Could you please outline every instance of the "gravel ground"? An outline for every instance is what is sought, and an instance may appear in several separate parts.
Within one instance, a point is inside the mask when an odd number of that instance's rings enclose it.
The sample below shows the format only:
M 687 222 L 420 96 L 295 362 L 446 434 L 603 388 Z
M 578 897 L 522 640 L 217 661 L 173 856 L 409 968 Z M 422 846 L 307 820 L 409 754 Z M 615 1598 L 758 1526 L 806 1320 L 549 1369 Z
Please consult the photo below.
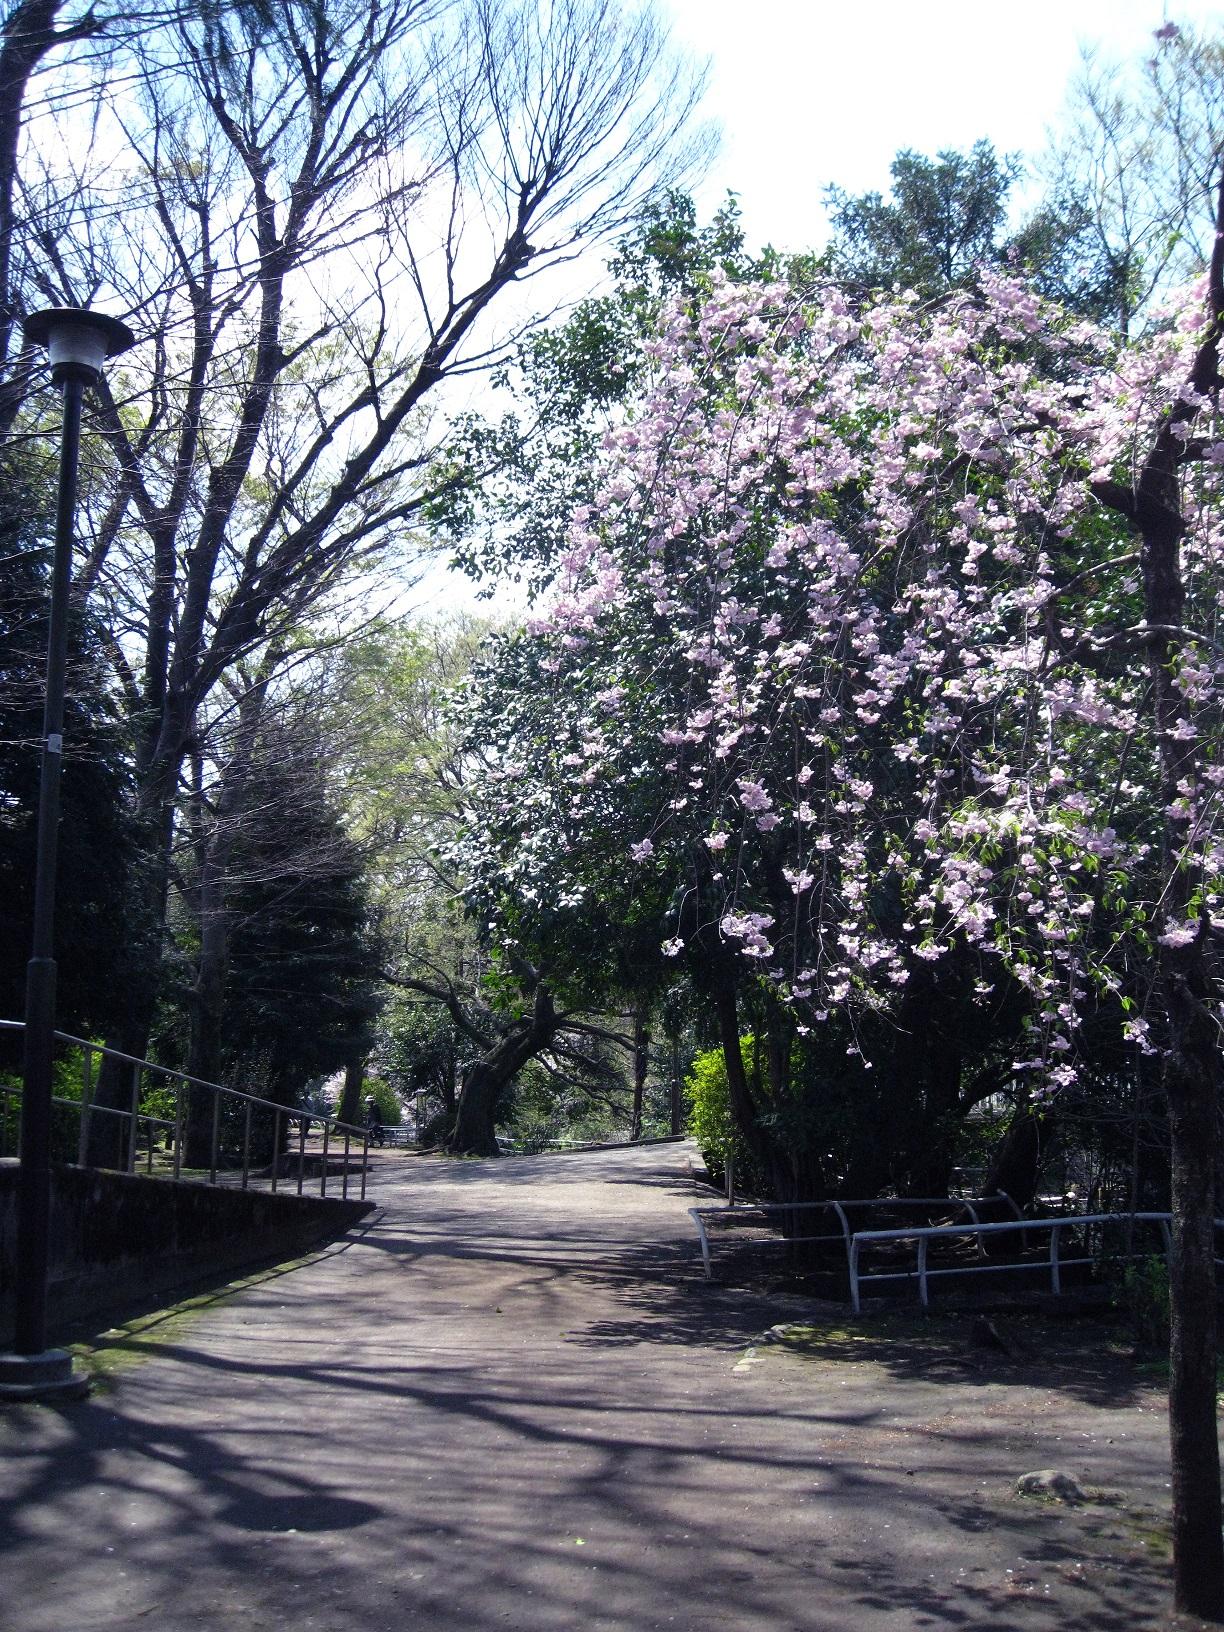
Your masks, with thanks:
M 1064 1321 L 1017 1358 L 974 1347 L 968 1322 L 855 1327 L 794 1295 L 705 1285 L 685 1209 L 697 1199 L 687 1146 L 457 1163 L 378 1152 L 374 1216 L 327 1251 L 99 1342 L 100 1385 L 86 1402 L 60 1409 L 11 1407 L 0 1416 L 0 1624 L 9 1632 L 245 1627 L 448 1632 L 649 1632 L 847 1632 L 934 1628 L 1028 1632 L 1190 1627 L 1167 1616 L 1167 1436 L 1163 1398 L 1127 1361 Z M 1111 1498 L 1069 1507 L 1016 1496 L 1020 1473 L 1058 1466 Z

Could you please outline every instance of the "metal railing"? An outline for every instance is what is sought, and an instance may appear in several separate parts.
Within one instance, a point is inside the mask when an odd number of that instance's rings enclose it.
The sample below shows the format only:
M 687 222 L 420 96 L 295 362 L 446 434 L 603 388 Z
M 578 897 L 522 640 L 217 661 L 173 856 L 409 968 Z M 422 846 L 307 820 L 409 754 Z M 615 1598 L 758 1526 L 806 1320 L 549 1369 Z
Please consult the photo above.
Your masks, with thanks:
M 306 1140 L 313 1125 L 322 1129 L 322 1149 L 308 1154 L 319 1159 L 319 1196 L 327 1197 L 330 1165 L 334 1155 L 340 1159 L 340 1199 L 348 1199 L 351 1163 L 360 1149 L 360 1199 L 366 1200 L 369 1130 L 314 1111 L 298 1110 L 212 1082 L 56 1030 L 56 1042 L 83 1051 L 81 1100 L 53 1094 L 53 1103 L 78 1116 L 77 1161 L 85 1165 L 94 1117 L 112 1117 L 123 1122 L 121 1171 L 138 1172 L 143 1134 L 146 1174 L 247 1189 L 264 1174 L 252 1172 L 252 1136 L 255 1111 L 271 1112 L 271 1159 L 267 1176 L 271 1192 L 277 1193 L 284 1159 L 297 1169 L 282 1175 L 303 1195 L 307 1162 Z M 187 1169 L 184 1159 L 188 1118 L 188 1093 L 195 1088 L 211 1095 L 208 1165 Z M 113 1060 L 129 1071 L 128 1105 L 124 1108 L 96 1104 L 94 1094 L 97 1077 L 95 1061 Z M 7 1155 L 10 1105 L 21 1101 L 22 1088 L 0 1082 L 0 1156 Z M 173 1095 L 171 1115 L 161 1114 L 142 1106 L 148 1078 Z M 23 1032 L 25 1022 L 0 1020 L 0 1030 Z M 222 1111 L 230 1108 L 237 1113 L 237 1140 Z M 296 1153 L 291 1150 L 285 1135 L 296 1127 Z M 163 1142 L 162 1162 L 155 1162 L 155 1146 L 159 1135 Z
M 1133 1250 L 1064 1257 L 1060 1249 L 1064 1230 L 1110 1224 L 1153 1223 L 1159 1225 L 1166 1260 L 1171 1249 L 1171 1213 L 1137 1212 L 1034 1218 L 1006 1222 L 858 1232 L 851 1240 L 849 1256 L 850 1291 L 854 1312 L 861 1312 L 861 1285 L 866 1281 L 917 1280 L 921 1305 L 929 1308 L 929 1281 L 938 1276 L 1044 1270 L 1048 1267 L 1052 1293 L 1062 1293 L 1061 1270 L 1073 1266 L 1094 1265 L 1106 1258 L 1117 1261 L 1133 1260 L 1147 1255 Z M 982 1237 L 986 1234 L 1045 1231 L 1051 1232 L 1048 1259 L 1017 1262 L 992 1262 L 931 1267 L 929 1263 L 930 1243 L 976 1234 L 980 1257 L 983 1251 Z M 917 1258 L 914 1270 L 861 1272 L 858 1264 L 864 1245 L 912 1240 L 917 1243 Z M 1216 1229 L 1224 1228 L 1224 1221 L 1216 1219 Z
M 736 1227 L 757 1214 L 766 1220 L 772 1215 L 786 1215 L 792 1223 L 794 1215 L 805 1212 L 832 1212 L 839 1226 L 833 1233 L 814 1235 L 783 1233 L 754 1244 L 787 1247 L 837 1242 L 844 1245 L 849 1262 L 853 1232 L 848 1214 L 857 1209 L 897 1212 L 913 1209 L 966 1212 L 975 1225 L 979 1222 L 977 1210 L 991 1205 L 1008 1207 L 1019 1221 L 1021 1213 L 1013 1199 L 1004 1191 L 991 1196 L 971 1198 L 881 1198 L 792 1203 L 735 1203 L 729 1194 L 728 1207 L 687 1209 L 697 1228 L 706 1280 L 712 1278 L 712 1244 L 706 1222 L 729 1223 Z M 979 1244 L 979 1255 L 984 1257 L 984 1249 Z

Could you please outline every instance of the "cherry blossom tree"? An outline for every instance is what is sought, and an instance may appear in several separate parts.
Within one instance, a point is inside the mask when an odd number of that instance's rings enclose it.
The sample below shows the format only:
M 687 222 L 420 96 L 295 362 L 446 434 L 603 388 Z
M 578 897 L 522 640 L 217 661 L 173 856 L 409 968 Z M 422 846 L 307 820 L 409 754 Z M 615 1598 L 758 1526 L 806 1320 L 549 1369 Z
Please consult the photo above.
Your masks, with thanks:
M 1159 1061 L 1171 1113 L 1174 1212 L 1174 1515 L 1178 1604 L 1204 1614 L 1221 1611 L 1219 1488 L 1214 1431 L 1213 1149 L 1219 1066 L 1220 793 L 1219 504 L 1224 442 L 1217 424 L 1217 349 L 1224 285 L 1218 250 L 1208 285 L 1190 292 L 1147 340 L 1124 346 L 1003 275 L 983 273 L 978 289 L 925 307 L 910 296 L 853 309 L 835 287 L 716 283 L 704 304 L 674 306 L 650 352 L 656 375 L 635 411 L 607 435 L 597 500 L 576 513 L 555 599 L 518 642 L 505 645 L 470 704 L 472 733 L 490 756 L 462 848 L 474 911 L 521 947 L 612 904 L 653 903 L 664 954 L 685 960 L 716 1014 L 734 1115 L 743 1135 L 766 1157 L 795 1062 L 837 1033 L 869 1072 L 869 1039 L 888 1024 L 926 1048 L 919 1021 L 941 990 L 983 1029 L 1008 1016 L 1008 1075 L 1038 1104 L 1073 1094 L 1090 1063 L 1088 1038 Z M 740 1044 L 746 1002 L 764 1011 L 765 1072 L 750 1082 Z

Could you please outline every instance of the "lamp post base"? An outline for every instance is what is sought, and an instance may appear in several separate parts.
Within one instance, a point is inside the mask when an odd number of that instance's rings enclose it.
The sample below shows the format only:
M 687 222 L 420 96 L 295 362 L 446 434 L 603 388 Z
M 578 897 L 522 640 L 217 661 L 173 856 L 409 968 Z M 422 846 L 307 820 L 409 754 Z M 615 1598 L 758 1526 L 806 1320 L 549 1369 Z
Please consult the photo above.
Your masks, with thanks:
M 56 1403 L 83 1398 L 89 1391 L 89 1379 L 85 1374 L 73 1372 L 72 1355 L 65 1350 L 51 1349 L 38 1354 L 28 1355 L 0 1352 L 0 1404 L 25 1402 Z

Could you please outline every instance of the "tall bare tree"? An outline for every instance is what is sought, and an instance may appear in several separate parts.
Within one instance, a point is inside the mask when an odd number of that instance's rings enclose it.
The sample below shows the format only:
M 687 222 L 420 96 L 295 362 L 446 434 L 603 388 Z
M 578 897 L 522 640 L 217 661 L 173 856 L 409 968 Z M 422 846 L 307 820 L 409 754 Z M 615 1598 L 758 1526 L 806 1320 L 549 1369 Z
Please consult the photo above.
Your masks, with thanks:
M 1224 135 L 1224 39 L 1167 23 L 1157 30 L 1149 52 L 1139 66 L 1110 62 L 1099 53 L 1088 53 L 1071 91 L 1065 128 L 1041 166 L 1050 193 L 1083 220 L 1085 248 L 1096 264 L 1101 282 L 1112 291 L 1113 319 L 1124 336 L 1140 314 L 1172 284 L 1196 273 L 1210 256 L 1214 233 L 1214 188 Z
M 540 309 L 511 291 L 624 223 L 654 188 L 674 182 L 698 154 L 687 136 L 699 85 L 649 12 L 630 13 L 607 0 L 559 0 L 549 7 L 498 0 L 267 0 L 242 5 L 212 0 L 117 41 L 91 105 L 44 110 L 17 167 L 12 289 L 74 304 L 101 297 L 133 321 L 145 341 L 105 394 L 97 426 L 118 476 L 94 485 L 78 589 L 106 608 L 114 667 L 134 730 L 140 809 L 150 838 L 144 919 L 160 922 L 182 768 L 207 701 L 232 665 L 280 640 L 377 551 L 413 547 L 414 529 L 453 480 L 428 409 L 464 376 L 488 367 Z M 153 995 L 151 984 L 121 1041 L 136 1052 L 144 1043 Z

